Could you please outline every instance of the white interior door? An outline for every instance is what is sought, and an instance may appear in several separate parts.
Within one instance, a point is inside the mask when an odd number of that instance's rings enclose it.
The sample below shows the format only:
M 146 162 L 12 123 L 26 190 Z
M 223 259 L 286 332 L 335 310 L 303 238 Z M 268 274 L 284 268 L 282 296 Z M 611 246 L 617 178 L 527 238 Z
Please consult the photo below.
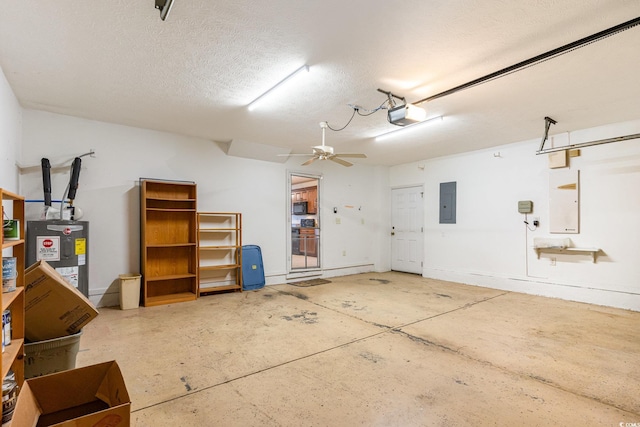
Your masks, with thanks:
M 392 211 L 391 220 L 392 224 L 391 235 L 391 252 L 392 256 L 391 265 L 391 270 L 411 273 L 422 274 L 423 250 L 423 190 L 422 186 L 392 189 Z

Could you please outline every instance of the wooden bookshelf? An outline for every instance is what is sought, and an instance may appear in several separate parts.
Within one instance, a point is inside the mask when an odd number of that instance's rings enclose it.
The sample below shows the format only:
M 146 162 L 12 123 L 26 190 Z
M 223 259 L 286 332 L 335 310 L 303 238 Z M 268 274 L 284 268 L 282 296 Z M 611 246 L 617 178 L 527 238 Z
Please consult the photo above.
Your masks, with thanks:
M 192 182 L 152 180 L 142 179 L 141 184 L 141 264 L 142 273 L 141 301 L 144 306 L 150 306 L 195 300 L 198 294 L 198 267 L 196 201 L 196 184 Z
M 6 212 L 9 219 L 20 220 L 19 235 L 19 240 L 4 240 L 4 236 L 0 234 L 3 256 L 11 256 L 16 258 L 17 271 L 16 284 L 16 290 L 8 292 L 2 292 L 1 297 L 2 312 L 8 309 L 11 313 L 12 339 L 10 344 L 5 346 L 0 367 L 3 380 L 11 368 L 14 372 L 17 384 L 20 390 L 24 381 L 24 333 L 25 329 L 24 316 L 25 299 L 24 294 L 25 272 L 25 201 L 23 197 L 0 188 L 2 200 L 2 216 L 4 221 Z

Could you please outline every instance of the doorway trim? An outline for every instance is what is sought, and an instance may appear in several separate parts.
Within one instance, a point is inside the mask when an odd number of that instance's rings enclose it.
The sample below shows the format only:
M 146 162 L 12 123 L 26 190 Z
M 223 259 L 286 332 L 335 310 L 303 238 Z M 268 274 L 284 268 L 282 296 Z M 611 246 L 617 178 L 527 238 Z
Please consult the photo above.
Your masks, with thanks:
M 286 253 L 287 265 L 287 279 L 295 279 L 322 275 L 321 214 L 322 187 L 320 184 L 323 178 L 321 174 L 288 170 L 287 173 L 286 199 L 287 237 Z M 302 268 L 293 268 L 293 246 L 292 242 L 293 218 L 292 210 L 293 206 L 292 194 L 296 187 L 295 181 L 294 177 L 306 178 L 311 181 L 315 181 L 317 188 L 317 198 L 316 223 L 318 239 L 317 246 L 317 266 Z

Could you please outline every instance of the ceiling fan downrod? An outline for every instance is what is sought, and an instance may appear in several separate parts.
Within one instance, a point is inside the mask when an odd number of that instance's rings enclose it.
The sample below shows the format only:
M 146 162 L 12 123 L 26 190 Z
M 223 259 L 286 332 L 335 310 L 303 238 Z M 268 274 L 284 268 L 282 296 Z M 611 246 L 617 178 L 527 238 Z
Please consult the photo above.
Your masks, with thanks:
M 328 123 L 325 121 L 319 123 L 322 130 L 322 145 L 324 148 L 325 144 L 325 138 L 326 128 L 328 127 Z

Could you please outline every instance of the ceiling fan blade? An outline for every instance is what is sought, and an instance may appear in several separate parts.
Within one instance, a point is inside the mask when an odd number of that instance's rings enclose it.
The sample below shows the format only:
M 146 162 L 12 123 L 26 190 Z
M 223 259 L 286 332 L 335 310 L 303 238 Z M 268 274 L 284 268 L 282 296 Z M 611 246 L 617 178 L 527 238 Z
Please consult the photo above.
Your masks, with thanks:
M 302 166 L 306 166 L 314 162 L 317 158 L 318 157 L 312 157 L 312 158 L 303 163 L 302 162 Z
M 366 158 L 368 157 L 364 154 L 358 153 L 336 153 L 335 156 L 351 158 Z
M 349 162 L 334 156 L 327 158 L 332 161 L 342 165 L 348 167 L 352 166 L 353 164 Z

